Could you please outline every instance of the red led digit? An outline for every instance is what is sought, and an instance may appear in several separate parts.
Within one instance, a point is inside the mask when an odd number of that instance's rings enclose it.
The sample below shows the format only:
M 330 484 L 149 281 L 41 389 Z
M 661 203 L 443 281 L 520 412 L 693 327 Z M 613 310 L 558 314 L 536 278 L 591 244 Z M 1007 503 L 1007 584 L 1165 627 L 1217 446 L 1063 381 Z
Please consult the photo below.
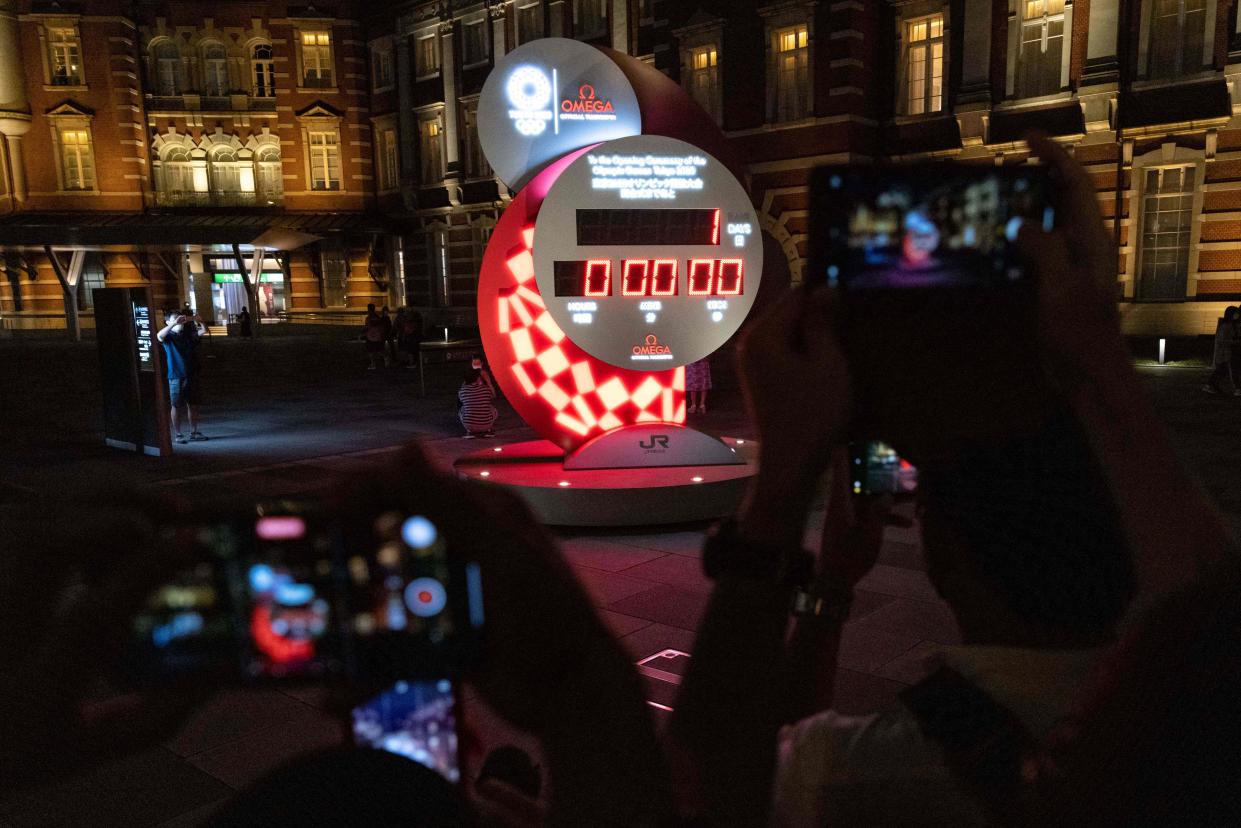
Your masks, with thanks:
M 649 260 L 639 260 L 627 259 L 622 262 L 623 269 L 622 288 L 622 296 L 647 296 L 648 288 Z
M 607 259 L 601 260 L 587 260 L 585 275 L 584 296 L 595 297 L 603 297 L 610 296 L 611 261 Z
M 653 270 L 651 282 L 651 296 L 672 296 L 677 294 L 677 284 L 678 260 L 672 259 L 653 260 L 652 266 Z
M 717 260 L 717 272 L 715 282 L 715 295 L 724 296 L 734 296 L 742 294 L 743 280 L 743 259 L 738 259 Z
M 710 295 L 715 273 L 717 261 L 708 259 L 690 259 L 689 264 L 688 282 L 687 291 L 689 295 L 700 296 Z
M 720 231 L 720 209 L 716 209 L 714 212 L 712 236 L 711 244 L 715 245 L 719 243 Z

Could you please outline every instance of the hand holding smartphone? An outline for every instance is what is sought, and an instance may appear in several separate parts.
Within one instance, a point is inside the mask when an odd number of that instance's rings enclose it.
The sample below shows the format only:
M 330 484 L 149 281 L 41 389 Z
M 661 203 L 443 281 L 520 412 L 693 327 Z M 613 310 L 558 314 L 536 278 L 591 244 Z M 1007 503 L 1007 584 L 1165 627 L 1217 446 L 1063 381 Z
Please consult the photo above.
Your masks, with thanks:
M 916 459 L 948 452 L 960 442 L 1037 428 L 1051 411 L 1051 393 L 1041 374 L 1035 330 L 1035 284 L 1016 246 L 1017 234 L 1025 223 L 1050 229 L 1056 217 L 1047 170 L 1036 166 L 994 167 L 941 163 L 886 167 L 825 167 L 816 171 L 812 184 L 810 278 L 838 289 L 841 296 L 841 343 L 848 359 L 855 392 L 854 438 L 882 436 Z

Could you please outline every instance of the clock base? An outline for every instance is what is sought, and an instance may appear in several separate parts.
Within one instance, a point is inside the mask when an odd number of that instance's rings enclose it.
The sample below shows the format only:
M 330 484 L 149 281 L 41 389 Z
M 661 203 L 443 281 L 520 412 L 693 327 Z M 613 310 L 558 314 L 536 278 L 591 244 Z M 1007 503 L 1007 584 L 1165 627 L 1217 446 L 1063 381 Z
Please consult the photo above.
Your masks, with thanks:
M 563 451 L 551 442 L 542 440 L 496 446 L 463 456 L 453 465 L 459 477 L 487 484 L 502 486 L 519 495 L 543 524 L 561 526 L 650 526 L 707 521 L 731 514 L 740 502 L 750 478 L 758 470 L 753 458 L 758 444 L 725 438 L 720 442 L 733 460 L 728 463 L 617 468 L 569 468 Z

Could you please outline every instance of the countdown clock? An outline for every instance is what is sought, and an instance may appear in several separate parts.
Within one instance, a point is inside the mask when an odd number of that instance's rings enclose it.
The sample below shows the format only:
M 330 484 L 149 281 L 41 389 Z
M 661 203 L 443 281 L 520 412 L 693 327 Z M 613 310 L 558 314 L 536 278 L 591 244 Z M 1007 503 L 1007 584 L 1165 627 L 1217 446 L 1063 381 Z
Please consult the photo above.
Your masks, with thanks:
M 664 136 L 638 135 L 601 143 L 580 155 L 559 174 L 539 210 L 535 232 L 534 265 L 539 292 L 552 318 L 572 341 L 592 356 L 620 368 L 657 371 L 678 367 L 702 359 L 722 346 L 743 322 L 754 301 L 762 269 L 762 249 L 755 212 L 741 184 L 721 162 L 689 143 Z

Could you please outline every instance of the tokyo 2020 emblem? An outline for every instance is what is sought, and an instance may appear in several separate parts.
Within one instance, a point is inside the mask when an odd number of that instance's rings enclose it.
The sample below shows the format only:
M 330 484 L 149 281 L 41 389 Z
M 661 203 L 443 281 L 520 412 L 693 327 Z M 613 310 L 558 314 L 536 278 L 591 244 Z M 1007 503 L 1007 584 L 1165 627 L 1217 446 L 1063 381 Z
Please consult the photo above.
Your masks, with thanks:
M 550 105 L 552 101 L 552 84 L 546 73 L 534 66 L 521 66 L 514 70 L 507 81 L 505 88 L 508 99 L 513 108 L 509 110 L 509 115 L 519 133 L 532 137 L 544 133 L 548 121 L 552 120 L 553 114 Z

